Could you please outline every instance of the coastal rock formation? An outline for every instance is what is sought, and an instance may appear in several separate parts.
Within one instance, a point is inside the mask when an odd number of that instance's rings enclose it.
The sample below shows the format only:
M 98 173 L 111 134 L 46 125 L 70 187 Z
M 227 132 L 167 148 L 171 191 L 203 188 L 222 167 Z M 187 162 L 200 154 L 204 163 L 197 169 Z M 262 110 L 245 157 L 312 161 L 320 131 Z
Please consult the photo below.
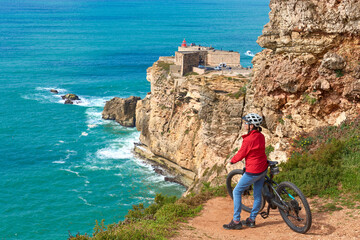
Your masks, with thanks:
M 55 89 L 51 89 L 50 92 L 57 94 L 58 92 L 59 91 Z
M 198 190 L 201 186 L 200 182 L 209 181 L 213 184 L 224 183 L 224 177 L 231 168 L 224 165 L 241 144 L 241 116 L 250 112 L 255 112 L 264 116 L 264 133 L 267 143 L 273 146 L 274 150 L 269 156 L 271 160 L 287 161 L 288 156 L 289 140 L 301 132 L 308 132 L 320 126 L 336 125 L 347 119 L 360 117 L 360 2 L 355 0 L 319 0 L 290 0 L 286 1 L 270 0 L 270 21 L 264 28 L 263 33 L 258 40 L 259 45 L 266 49 L 256 55 L 253 59 L 253 78 L 248 78 L 208 75 L 181 77 L 172 77 L 167 70 L 156 63 L 148 69 L 147 78 L 151 83 L 151 93 L 138 103 L 136 111 L 137 119 L 136 127 L 141 131 L 140 141 L 144 144 L 143 149 L 153 154 L 153 158 L 160 157 L 194 174 L 194 180 L 189 190 Z
M 267 49 L 256 55 L 253 60 L 254 68 L 254 76 L 251 89 L 246 101 L 245 111 L 255 111 L 264 115 L 267 127 L 274 137 L 286 138 L 290 138 L 303 131 L 308 132 L 319 126 L 339 124 L 344 119 L 357 117 L 360 113 L 359 94 L 360 38 L 360 2 L 355 0 L 329 1 L 322 0 L 318 1 L 305 1 L 291 0 L 289 1 L 270 1 L 270 22 L 265 25 L 262 36 L 258 38 L 259 45 Z M 281 150 L 286 150 L 286 144 L 282 144 Z
M 73 104 L 73 101 L 81 100 L 77 95 L 73 94 L 67 94 L 62 96 L 61 96 L 64 101 L 65 99 L 64 104 Z
M 124 99 L 116 97 L 106 102 L 104 109 L 102 113 L 102 118 L 104 119 L 117 121 L 120 125 L 127 127 L 135 127 L 135 113 L 137 102 L 142 98 L 138 97 L 131 96 L 131 97 Z
M 67 94 L 62 96 L 61 95 L 62 99 L 67 100 L 73 100 L 71 101 L 77 100 L 81 100 L 77 95 L 73 94 Z
M 66 99 L 64 103 L 65 104 L 73 104 L 73 101 L 72 101 L 68 99 Z
M 175 163 L 185 170 L 189 170 L 197 175 L 204 175 L 205 179 L 213 180 L 221 172 L 225 174 L 224 165 L 234 143 L 239 136 L 242 120 L 246 87 L 249 82 L 248 78 L 238 77 L 210 76 L 206 75 L 172 78 L 167 71 L 158 66 L 157 62 L 147 70 L 147 78 L 151 83 L 151 93 L 138 103 L 136 113 L 137 119 L 136 126 L 141 132 L 140 141 L 154 154 Z M 213 176 L 208 176 L 209 172 L 213 173 L 215 168 L 217 173 Z

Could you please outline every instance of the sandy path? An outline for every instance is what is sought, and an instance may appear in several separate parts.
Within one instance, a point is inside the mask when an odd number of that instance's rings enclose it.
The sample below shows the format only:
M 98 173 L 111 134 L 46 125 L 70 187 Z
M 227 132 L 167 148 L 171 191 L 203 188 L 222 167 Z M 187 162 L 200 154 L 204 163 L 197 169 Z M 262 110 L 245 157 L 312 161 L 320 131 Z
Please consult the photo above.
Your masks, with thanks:
M 347 210 L 345 209 L 331 213 L 321 213 L 313 211 L 313 221 L 312 226 L 308 233 L 304 234 L 294 233 L 285 223 L 277 210 L 271 210 L 270 215 L 267 219 L 263 219 L 259 215 L 256 220 L 257 228 L 251 228 L 245 227 L 240 230 L 225 230 L 221 226 L 230 222 L 233 209 L 232 201 L 229 196 L 225 198 L 219 197 L 210 200 L 205 204 L 203 209 L 199 216 L 182 225 L 178 235 L 172 239 L 176 240 L 191 239 L 224 239 L 228 240 L 237 239 L 270 239 L 283 240 L 308 239 L 360 239 L 360 210 Z M 241 216 L 244 221 L 250 214 L 243 210 Z M 352 212 L 352 216 L 349 216 L 350 212 Z

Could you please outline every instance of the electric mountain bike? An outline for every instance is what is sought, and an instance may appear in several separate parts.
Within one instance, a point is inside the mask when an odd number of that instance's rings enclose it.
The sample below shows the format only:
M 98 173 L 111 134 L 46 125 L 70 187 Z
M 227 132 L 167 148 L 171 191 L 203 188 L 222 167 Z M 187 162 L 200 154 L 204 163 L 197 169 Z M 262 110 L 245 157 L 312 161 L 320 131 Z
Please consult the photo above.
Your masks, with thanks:
M 273 180 L 274 175 L 278 174 L 280 171 L 276 161 L 268 161 L 269 165 L 268 176 L 265 176 L 265 181 L 262 190 L 262 196 L 260 214 L 264 219 L 268 217 L 271 209 L 278 209 L 282 218 L 289 227 L 294 231 L 300 233 L 305 233 L 310 229 L 312 222 L 312 217 L 309 205 L 304 195 L 298 187 L 292 183 L 286 181 L 279 184 Z M 241 177 L 245 172 L 245 168 L 243 169 L 235 169 L 229 173 L 226 180 L 227 190 L 232 199 L 233 197 L 233 190 Z M 253 187 L 252 185 L 242 193 L 242 209 L 247 212 L 251 212 L 254 200 L 253 195 Z M 262 212 L 261 212 L 264 208 L 266 203 L 268 203 L 267 210 Z

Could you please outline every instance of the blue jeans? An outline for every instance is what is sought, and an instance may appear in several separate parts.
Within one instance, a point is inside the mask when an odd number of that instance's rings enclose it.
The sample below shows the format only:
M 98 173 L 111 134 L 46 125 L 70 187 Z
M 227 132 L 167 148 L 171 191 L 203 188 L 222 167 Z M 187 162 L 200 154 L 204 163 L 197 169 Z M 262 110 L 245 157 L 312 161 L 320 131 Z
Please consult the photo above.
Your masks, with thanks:
M 260 209 L 261 203 L 261 201 L 262 189 L 267 171 L 266 171 L 260 175 L 255 175 L 257 176 L 246 174 L 248 173 L 244 173 L 237 185 L 234 189 L 233 192 L 234 208 L 234 212 L 233 219 L 236 221 L 240 221 L 240 217 L 242 204 L 241 200 L 242 194 L 247 188 L 253 184 L 254 184 L 253 191 L 254 200 L 253 207 L 251 212 L 250 217 L 254 221 Z

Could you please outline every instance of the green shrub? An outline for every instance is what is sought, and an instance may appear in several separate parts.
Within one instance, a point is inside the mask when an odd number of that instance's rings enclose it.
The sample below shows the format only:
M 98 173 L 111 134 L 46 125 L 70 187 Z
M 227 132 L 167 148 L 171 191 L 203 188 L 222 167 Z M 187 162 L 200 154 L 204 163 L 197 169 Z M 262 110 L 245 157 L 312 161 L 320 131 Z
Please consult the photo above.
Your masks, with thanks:
M 157 64 L 157 66 L 168 72 L 169 72 L 170 68 L 171 67 L 169 66 L 174 64 L 167 63 L 163 61 L 158 61 Z
M 355 120 L 342 123 L 340 126 L 322 127 L 314 131 L 309 135 L 303 135 L 293 140 L 293 146 L 292 154 L 287 162 L 280 165 L 282 172 L 276 177 L 278 181 L 290 181 L 296 184 L 307 196 L 320 195 L 325 195 L 335 197 L 340 193 L 348 193 L 355 197 L 360 191 L 360 118 L 356 118 Z
M 198 75 L 200 75 L 198 73 L 194 72 L 189 72 L 185 74 L 185 76 Z
M 303 102 L 305 102 L 311 105 L 313 105 L 317 103 L 317 99 L 313 97 L 308 94 L 304 94 L 303 97 Z
M 272 145 L 268 145 L 265 149 L 266 156 L 269 156 L 270 153 L 274 151 L 274 147 Z
M 337 79 L 338 78 L 344 76 L 344 74 L 342 70 L 340 69 L 336 70 L 335 71 Z
M 244 86 L 239 89 L 240 90 L 234 93 L 229 93 L 228 96 L 232 98 L 238 99 L 242 96 L 245 96 L 246 94 L 247 87 L 245 86 Z
M 100 224 L 97 220 L 94 229 L 93 237 L 78 234 L 74 236 L 69 235 L 69 239 L 83 240 L 94 239 L 92 240 L 115 239 L 135 239 L 133 240 L 142 239 L 166 239 L 174 235 L 175 231 L 178 227 L 178 222 L 186 220 L 186 218 L 195 216 L 201 211 L 203 203 L 215 196 L 226 196 L 226 186 L 214 187 L 210 187 L 210 184 L 204 184 L 203 191 L 199 194 L 191 194 L 178 200 L 175 196 L 166 196 L 161 194 L 157 194 L 154 200 L 154 203 L 147 207 L 142 204 L 134 205 L 132 210 L 129 211 L 124 220 L 116 224 L 104 225 L 104 220 L 102 220 Z

